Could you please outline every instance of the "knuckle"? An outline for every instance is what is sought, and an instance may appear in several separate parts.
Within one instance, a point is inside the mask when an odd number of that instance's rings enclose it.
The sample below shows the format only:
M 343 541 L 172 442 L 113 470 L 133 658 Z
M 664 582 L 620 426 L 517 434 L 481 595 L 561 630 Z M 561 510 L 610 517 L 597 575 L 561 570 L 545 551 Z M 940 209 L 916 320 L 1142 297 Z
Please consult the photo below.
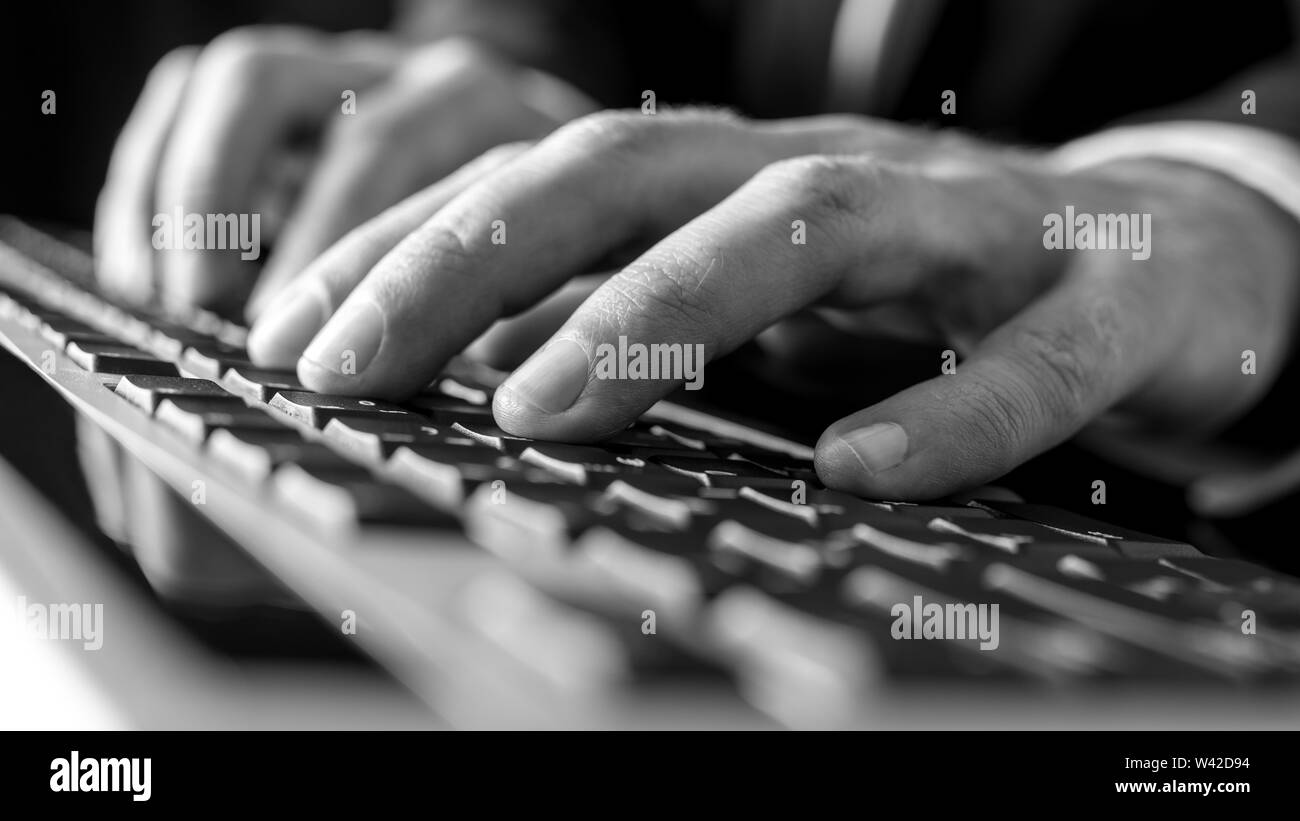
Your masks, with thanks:
M 285 61 L 301 57 L 314 49 L 315 40 L 308 33 L 291 27 L 273 26 L 245 26 L 229 30 L 215 37 L 200 54 L 200 64 L 204 71 L 218 76 L 224 82 L 246 87 L 259 87 L 263 84 L 275 80 Z
M 572 143 L 587 153 L 614 154 L 636 154 L 653 143 L 662 126 L 659 118 L 621 110 L 607 110 L 584 116 L 556 132 L 556 139 Z
M 199 52 L 198 48 L 194 46 L 182 46 L 168 52 L 153 66 L 148 75 L 147 82 L 153 83 L 175 77 L 183 76 L 188 73 Z
M 254 85 L 268 78 L 272 54 L 269 34 L 256 27 L 243 27 L 230 30 L 218 36 L 204 49 L 200 61 L 202 67 L 206 72 L 218 75 L 228 82 L 233 82 L 243 85 Z
M 494 168 L 520 155 L 532 147 L 535 143 L 529 140 L 518 140 L 497 145 L 483 152 L 475 162 L 486 168 Z
M 768 166 L 761 173 L 766 181 L 786 192 L 788 198 L 814 213 L 831 217 L 861 217 L 868 211 L 873 200 L 871 193 L 875 188 L 873 177 L 878 177 L 873 164 L 857 159 L 817 155 L 783 160 Z
M 427 48 L 416 52 L 412 59 L 413 63 L 426 67 L 436 66 L 444 71 L 454 74 L 476 74 L 493 73 L 502 66 L 499 59 L 487 49 L 471 39 L 466 37 L 453 36 L 438 41 Z

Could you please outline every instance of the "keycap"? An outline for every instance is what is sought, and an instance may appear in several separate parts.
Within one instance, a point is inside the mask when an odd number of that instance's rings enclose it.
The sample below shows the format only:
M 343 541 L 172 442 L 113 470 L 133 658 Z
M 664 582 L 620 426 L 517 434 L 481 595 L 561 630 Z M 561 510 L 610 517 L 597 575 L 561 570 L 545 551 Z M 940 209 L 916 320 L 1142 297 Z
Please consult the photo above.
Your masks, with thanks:
M 897 559 L 941 572 L 946 571 L 952 563 L 972 559 L 974 550 L 961 540 L 944 539 L 938 534 L 919 525 L 907 526 L 897 522 L 878 521 L 872 524 L 858 523 L 848 532 L 851 538 L 841 543 L 847 557 L 841 561 L 845 564 L 861 562 L 861 557 L 850 553 L 855 542 L 874 550 Z
M 733 520 L 728 520 L 717 525 L 708 535 L 708 548 L 715 554 L 726 554 L 759 564 L 803 585 L 811 585 L 816 581 L 824 566 L 820 551 L 814 545 L 800 541 L 790 541 L 774 537 Z
M 485 388 L 467 384 L 470 380 L 463 380 L 450 377 L 444 377 L 437 380 L 427 389 L 421 392 L 421 397 L 442 397 L 475 406 L 490 406 L 491 392 Z
M 1072 538 L 1032 522 L 1017 520 L 955 516 L 950 514 L 946 516 L 936 516 L 924 521 L 928 528 L 942 534 L 954 534 L 995 548 L 1007 554 L 1019 554 L 1026 545 L 1038 542 L 1047 543 L 1069 541 L 1084 549 L 1088 547 L 1103 547 L 1093 542 Z M 958 508 L 956 512 L 961 513 L 962 509 Z M 1111 555 L 1118 556 L 1111 550 Z
M 392 417 L 346 416 L 331 418 L 322 430 L 324 437 L 339 447 L 347 450 L 366 462 L 382 463 L 400 447 L 405 445 L 440 444 L 443 437 L 439 437 L 439 429 L 425 420 L 413 417 L 398 415 Z
M 182 358 L 186 346 L 207 346 L 216 342 L 208 335 L 181 325 L 158 320 L 150 320 L 152 331 L 149 338 L 149 348 L 163 358 L 173 360 Z
M 762 487 L 789 488 L 791 479 L 772 472 L 751 463 L 739 460 L 729 460 L 690 456 L 654 456 L 654 461 L 672 472 L 691 477 L 705 486 L 728 487 Z
M 326 531 L 354 524 L 381 524 L 454 528 L 458 526 L 455 517 L 438 510 L 399 486 L 378 481 L 367 471 L 361 468 L 345 469 L 325 469 L 288 463 L 276 470 L 271 479 L 277 497 L 304 520 Z
M 490 405 L 467 401 L 461 397 L 439 393 L 431 395 L 419 395 L 403 403 L 408 407 L 422 414 L 432 417 L 436 422 L 447 425 L 456 421 L 467 420 L 482 421 L 490 424 L 493 419 Z
M 561 480 L 546 471 L 526 465 L 511 457 L 467 439 L 464 444 L 453 444 L 451 438 L 436 444 L 399 446 L 385 465 L 385 475 L 442 509 L 457 510 L 476 487 L 498 481 L 503 492 L 515 485 L 562 484 Z
M 1195 558 L 1203 555 L 1193 547 L 1185 543 L 1160 538 L 1136 531 L 1101 522 L 1070 511 L 1043 505 L 996 501 L 987 501 L 982 504 L 1006 515 L 1035 522 L 1081 538 L 1108 544 L 1116 549 L 1127 558 L 1140 559 L 1154 559 L 1164 557 L 1182 557 Z
M 600 444 L 606 448 L 630 450 L 640 452 L 678 454 L 688 455 L 692 453 L 703 455 L 717 456 L 704 449 L 703 440 L 686 437 L 669 436 L 665 428 L 657 425 L 649 425 L 639 422 L 616 435 L 603 440 Z
M 66 355 L 76 364 L 86 370 L 98 373 L 107 374 L 178 375 L 175 367 L 171 363 L 162 361 L 139 349 L 119 344 L 71 341 L 67 344 Z
M 962 596 L 954 596 L 882 567 L 870 565 L 853 569 L 840 583 L 842 599 L 854 608 L 872 611 L 879 617 L 887 617 L 890 640 L 886 643 L 878 632 L 875 639 L 886 648 L 904 646 L 900 653 L 887 654 L 895 670 L 901 661 L 914 671 L 919 668 L 908 663 L 913 655 L 924 655 L 939 644 L 947 658 L 927 671 L 950 674 L 954 668 L 984 675 L 1016 671 L 1023 675 L 1059 679 L 1097 673 L 1114 663 L 1116 646 L 1095 633 L 1075 625 L 1040 623 L 1024 617 L 1026 610 L 1008 608 L 1000 601 L 996 634 L 991 629 L 991 612 L 985 611 L 982 634 L 979 605 L 991 606 L 994 602 Z M 963 621 L 952 620 L 955 635 L 944 641 L 893 641 L 896 619 L 908 615 L 895 609 L 900 603 L 909 605 L 910 614 L 915 619 L 918 596 L 922 609 L 932 604 L 945 609 L 955 605 Z M 911 635 L 916 637 L 914 620 Z
M 182 355 L 179 364 L 182 369 L 199 377 L 215 380 L 220 380 L 226 371 L 233 367 L 253 367 L 253 363 L 247 358 L 247 352 L 242 348 L 217 342 L 187 346 Z
M 481 576 L 471 581 L 459 598 L 464 622 L 559 688 L 590 692 L 599 691 L 627 679 L 632 673 L 628 648 L 618 637 L 616 628 L 596 615 L 567 606 L 511 575 L 501 573 Z
M 285 426 L 259 409 L 250 407 L 235 397 L 218 398 L 177 396 L 163 399 L 155 409 L 155 417 L 196 443 L 204 441 L 214 430 L 221 428 L 237 428 L 271 430 L 280 430 Z
M 662 481 L 638 482 L 628 477 L 615 480 L 604 489 L 603 497 L 638 515 L 655 522 L 663 529 L 685 531 L 691 527 L 693 511 L 699 508 L 698 503 L 694 504 L 684 495 L 690 493 L 694 488 L 683 488 L 677 483 L 668 484 Z
M 502 439 L 502 446 L 505 451 L 525 462 L 552 472 L 558 477 L 573 484 L 603 487 L 618 478 L 636 475 L 670 477 L 670 473 L 657 465 L 637 457 L 619 455 L 597 447 L 557 443 Z
M 71 319 L 48 319 L 39 326 L 39 332 L 42 337 L 61 350 L 71 341 L 87 343 L 112 344 L 117 344 L 116 340 L 112 337 L 97 331 L 93 328 L 81 322 Z
M 605 595 L 632 605 L 635 610 L 650 608 L 655 610 L 657 621 L 670 630 L 673 622 L 685 623 L 694 610 L 702 606 L 707 599 L 736 581 L 737 576 L 716 564 L 701 546 L 692 546 L 675 533 L 632 528 L 615 520 L 602 521 L 588 529 L 576 540 L 569 562 L 576 576 L 604 590 Z
M 522 438 L 508 433 L 490 422 L 469 421 L 465 422 L 458 422 L 452 424 L 450 430 L 465 436 L 481 444 L 505 452 L 507 440 L 520 441 L 526 441 Z
M 375 400 L 298 391 L 278 391 L 269 402 L 270 407 L 308 426 L 321 429 L 332 419 L 340 416 L 353 415 L 377 417 L 401 418 L 416 421 L 422 417 L 391 403 Z
M 1151 611 L 1151 607 L 1140 607 L 1119 600 L 1121 591 L 1113 590 L 1105 597 L 1089 592 L 1085 585 L 1097 585 L 1085 579 L 1068 579 L 1057 581 L 1005 563 L 994 563 L 984 570 L 984 583 L 990 591 L 1012 595 L 1068 622 L 1080 624 L 1157 654 L 1166 656 L 1214 675 L 1230 678 L 1250 677 L 1265 672 L 1270 665 L 1266 647 L 1233 630 L 1192 624 Z
M 936 518 L 951 519 L 955 518 L 970 519 L 993 519 L 992 513 L 981 508 L 962 506 L 952 506 L 929 504 L 910 504 L 892 503 L 891 507 L 895 513 L 927 523 Z
M 221 384 L 230 392 L 248 400 L 263 403 L 269 402 L 276 393 L 282 391 L 306 391 L 292 371 L 272 370 L 253 367 L 238 366 L 229 368 L 221 379 Z
M 305 440 L 298 431 L 280 425 L 279 429 L 256 429 L 238 428 L 220 429 L 213 431 L 207 440 L 206 450 L 212 457 L 251 481 L 263 481 L 278 467 L 287 463 L 296 463 L 310 468 L 333 469 L 349 469 L 353 463 L 323 443 Z
M 115 391 L 119 395 L 151 414 L 163 399 L 175 397 L 203 397 L 229 399 L 230 395 L 218 385 L 208 380 L 186 378 L 174 376 L 159 376 L 135 374 L 124 375 L 118 382 Z
M 885 673 L 876 648 L 851 628 L 804 613 L 750 586 L 737 586 L 721 594 L 710 606 L 704 618 L 702 631 L 710 644 L 718 649 L 741 677 L 743 690 L 765 711 L 785 721 L 803 727 L 833 727 L 851 719 L 862 708 L 863 700 Z
M 568 548 L 573 538 L 607 515 L 608 511 L 598 509 L 599 496 L 583 488 L 565 484 L 543 485 L 512 485 L 502 480 L 500 484 L 494 482 L 481 484 L 472 494 L 466 506 L 466 528 L 472 540 L 506 559 L 531 561 L 540 556 L 554 557 Z

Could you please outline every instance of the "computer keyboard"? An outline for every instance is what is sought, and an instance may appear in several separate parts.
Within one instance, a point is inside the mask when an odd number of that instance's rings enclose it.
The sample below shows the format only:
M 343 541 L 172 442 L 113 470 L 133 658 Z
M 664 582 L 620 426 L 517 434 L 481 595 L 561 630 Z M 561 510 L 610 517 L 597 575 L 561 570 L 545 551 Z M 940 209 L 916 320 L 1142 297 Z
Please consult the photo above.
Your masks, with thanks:
M 506 583 L 510 596 L 483 591 L 473 608 L 495 601 L 489 620 L 527 600 L 567 615 L 557 623 L 606 625 L 632 645 L 653 634 L 668 652 L 630 651 L 641 672 L 660 663 L 734 681 L 757 703 L 851 700 L 886 681 L 976 679 L 1078 683 L 1133 679 L 1248 682 L 1295 679 L 1300 671 L 1300 582 L 1253 564 L 1207 557 L 1186 544 L 1124 529 L 1064 510 L 994 497 L 914 503 L 862 499 L 821 486 L 806 450 L 659 418 L 646 418 L 599 445 L 524 440 L 495 426 L 491 396 L 502 375 L 458 359 L 419 395 L 401 403 L 313 393 L 291 373 L 253 366 L 244 351 L 245 329 L 203 311 L 167 315 L 117 303 L 95 291 L 84 262 L 64 250 L 65 269 L 57 273 L 0 243 L 0 317 L 36 333 L 152 424 L 172 431 L 219 470 L 301 525 L 303 532 L 349 532 L 371 526 L 465 533 L 527 584 Z M 950 635 L 959 620 L 997 604 L 996 636 Z M 948 623 L 928 624 L 930 606 L 938 606 Z M 1242 630 L 1247 610 L 1253 614 L 1254 630 Z

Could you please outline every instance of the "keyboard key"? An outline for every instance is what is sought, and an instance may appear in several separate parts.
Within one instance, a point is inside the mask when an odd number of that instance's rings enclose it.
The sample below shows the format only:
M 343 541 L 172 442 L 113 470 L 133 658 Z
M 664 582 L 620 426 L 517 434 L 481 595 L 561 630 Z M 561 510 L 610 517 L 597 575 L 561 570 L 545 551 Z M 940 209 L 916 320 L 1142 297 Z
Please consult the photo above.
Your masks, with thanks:
M 760 565 L 802 585 L 811 585 L 816 581 L 823 568 L 823 562 L 819 551 L 815 546 L 802 542 L 794 542 L 776 538 L 737 522 L 728 520 L 721 523 L 710 532 L 708 538 L 708 548 L 716 555 L 721 554 L 738 557 Z
M 653 487 L 644 482 L 637 484 L 628 479 L 620 478 L 610 483 L 604 490 L 604 497 L 655 522 L 664 529 L 685 531 L 691 526 L 694 507 L 688 499 L 682 498 L 680 487 Z
M 673 474 L 641 458 L 615 454 L 597 447 L 557 443 L 502 439 L 503 449 L 523 462 L 548 470 L 563 480 L 573 484 L 603 487 L 618 478 L 636 475 L 644 475 L 668 477 Z
M 985 501 L 984 505 L 1006 515 L 1035 522 L 1079 538 L 1109 545 L 1120 551 L 1125 557 L 1135 559 L 1154 559 L 1164 557 L 1178 557 L 1195 558 L 1203 555 L 1192 546 L 1184 543 L 1160 538 L 1129 529 L 1101 522 L 1070 511 L 1043 505 L 995 501 Z
M 891 503 L 893 510 L 900 515 L 915 519 L 927 523 L 936 518 L 951 520 L 955 518 L 970 519 L 994 519 L 990 512 L 982 508 L 962 506 L 951 506 L 928 504 L 911 504 Z
M 253 363 L 247 358 L 247 352 L 242 348 L 216 342 L 187 346 L 182 355 L 179 365 L 184 370 L 200 377 L 219 381 L 228 369 L 235 367 L 253 367 Z
M 358 524 L 382 524 L 454 528 L 458 526 L 455 517 L 438 510 L 399 486 L 378 481 L 365 468 L 327 469 L 288 464 L 279 468 L 272 476 L 276 496 L 304 520 L 325 531 Z
M 232 393 L 250 401 L 268 403 L 278 391 L 306 391 L 305 387 L 301 385 L 294 372 L 240 366 L 228 369 L 221 380 L 221 384 Z
M 756 487 L 790 488 L 790 479 L 746 461 L 721 459 L 683 455 L 655 456 L 654 461 L 672 472 L 693 478 L 703 486 L 738 487 L 750 486 Z M 739 479 L 751 479 L 756 481 L 744 482 Z
M 560 480 L 547 472 L 524 464 L 513 458 L 469 440 L 464 444 L 453 444 L 446 440 L 436 444 L 399 446 L 388 460 L 385 469 L 388 476 L 431 503 L 448 510 L 456 510 L 463 504 L 469 493 L 481 484 L 502 481 L 501 490 L 506 493 L 511 485 L 561 484 Z
M 333 418 L 350 415 L 357 416 L 400 418 L 419 422 L 423 417 L 388 402 L 351 397 L 295 391 L 278 391 L 269 402 L 270 406 L 293 419 L 314 428 L 321 429 Z
M 436 381 L 435 384 L 421 394 L 425 397 L 442 397 L 475 406 L 489 406 L 491 402 L 491 395 L 490 391 L 450 377 L 445 377 Z
M 1230 629 L 1195 625 L 1119 601 L 1117 596 L 1104 598 L 1079 587 L 1091 583 L 1085 580 L 1056 581 L 1004 563 L 995 563 L 984 570 L 984 583 L 991 592 L 1008 594 L 1071 623 L 1077 623 L 1159 655 L 1163 655 L 1213 675 L 1236 679 L 1265 672 L 1270 662 L 1265 645 Z
M 595 588 L 595 597 L 612 599 L 615 607 L 621 605 L 638 614 L 644 608 L 655 609 L 661 629 L 671 630 L 674 623 L 686 627 L 693 612 L 719 591 L 734 583 L 736 576 L 713 563 L 705 550 L 688 544 L 676 533 L 637 529 L 610 520 L 590 528 L 581 535 L 574 546 L 570 564 L 573 575 Z
M 925 521 L 928 528 L 939 533 L 957 535 L 995 548 L 1007 554 L 1019 554 L 1025 545 L 1039 541 L 1044 543 L 1071 541 L 1083 548 L 1088 546 L 1101 547 L 1095 543 L 1069 537 L 1032 522 L 1017 520 L 985 518 L 971 518 L 949 515 L 945 517 L 932 517 Z
M 576 536 L 606 516 L 609 510 L 598 510 L 599 496 L 579 487 L 566 484 L 542 485 L 513 485 L 502 481 L 482 484 L 475 490 L 466 506 L 466 528 L 473 540 L 506 559 L 530 562 L 542 557 L 553 558 L 564 552 Z
M 171 363 L 162 361 L 139 349 L 120 344 L 72 341 L 67 344 L 66 355 L 76 364 L 86 370 L 102 374 L 178 375 L 175 367 Z
M 179 359 L 183 356 L 185 348 L 189 346 L 210 346 L 214 341 L 210 336 L 190 328 L 177 324 L 154 320 L 150 322 L 152 329 L 149 339 L 149 349 L 163 358 L 171 360 Z
M 355 416 L 339 416 L 329 420 L 322 432 L 325 438 L 367 462 L 382 463 L 400 447 L 407 445 L 440 444 L 439 429 L 424 420 L 402 416 L 387 417 Z
M 229 399 L 230 395 L 218 385 L 208 380 L 186 378 L 174 376 L 157 376 L 134 374 L 127 374 L 119 380 L 116 387 L 116 393 L 151 414 L 155 411 L 160 402 L 167 398 L 178 397 L 201 397 Z
M 70 341 L 105 344 L 117 344 L 117 340 L 112 337 L 97 331 L 93 328 L 75 319 L 48 319 L 40 325 L 39 332 L 42 337 L 61 350 L 65 348 Z
M 323 443 L 305 440 L 298 431 L 281 426 L 280 429 L 219 429 L 212 432 L 207 441 L 207 451 L 211 456 L 251 481 L 262 481 L 268 478 L 277 467 L 288 463 L 295 463 L 309 468 L 332 469 L 346 469 L 352 467 L 352 463 Z
M 419 413 L 431 417 L 440 424 L 449 425 L 457 421 L 479 421 L 491 424 L 493 417 L 490 405 L 466 401 L 464 398 L 439 393 L 431 395 L 418 395 L 403 404 Z
M 504 452 L 507 448 L 506 442 L 511 440 L 519 442 L 527 441 L 522 438 L 506 432 L 490 422 L 468 421 L 470 422 L 456 422 L 451 425 L 451 430 L 469 438 L 481 444 Z
M 632 673 L 627 646 L 620 640 L 614 627 L 597 616 L 562 604 L 519 579 L 503 573 L 476 578 L 460 596 L 463 609 L 462 617 L 471 627 L 560 688 L 584 691 L 599 691 L 620 683 Z
M 703 622 L 706 639 L 726 657 L 741 679 L 742 690 L 761 709 L 788 723 L 803 727 L 831 728 L 851 719 L 862 707 L 864 699 L 884 673 L 880 657 L 872 644 L 849 627 L 802 612 L 750 586 L 737 586 L 721 594 L 710 606 Z
M 155 417 L 196 443 L 204 441 L 213 431 L 222 428 L 234 428 L 272 430 L 281 430 L 285 427 L 275 419 L 258 409 L 250 407 L 234 397 L 218 398 L 177 396 L 163 399 L 156 408 Z

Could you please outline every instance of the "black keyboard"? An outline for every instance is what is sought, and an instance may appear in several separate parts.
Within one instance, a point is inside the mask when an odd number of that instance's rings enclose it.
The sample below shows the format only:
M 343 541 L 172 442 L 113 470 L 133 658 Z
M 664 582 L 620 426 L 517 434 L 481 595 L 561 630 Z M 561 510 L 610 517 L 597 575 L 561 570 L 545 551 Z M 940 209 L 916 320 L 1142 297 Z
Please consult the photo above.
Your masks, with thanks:
M 617 627 L 633 641 L 649 632 L 669 640 L 671 662 L 738 677 L 748 689 L 807 698 L 841 698 L 882 680 L 962 677 L 1057 682 L 1122 679 L 1268 681 L 1300 674 L 1300 582 L 1246 562 L 1209 558 L 1188 545 L 1120 528 L 1067 511 L 995 497 L 911 503 L 857 498 L 820 485 L 807 453 L 663 419 L 644 419 L 604 443 L 580 445 L 527 440 L 498 429 L 489 408 L 501 375 L 460 360 L 412 400 L 400 403 L 312 393 L 292 373 L 255 368 L 244 353 L 245 329 L 210 314 L 166 315 L 112 303 L 75 272 L 53 273 L 0 258 L 0 315 L 36 332 L 154 424 L 168 428 L 301 522 L 306 531 L 373 526 L 462 531 L 552 601 Z M 1246 610 L 1253 612 L 1254 631 L 1243 631 Z

